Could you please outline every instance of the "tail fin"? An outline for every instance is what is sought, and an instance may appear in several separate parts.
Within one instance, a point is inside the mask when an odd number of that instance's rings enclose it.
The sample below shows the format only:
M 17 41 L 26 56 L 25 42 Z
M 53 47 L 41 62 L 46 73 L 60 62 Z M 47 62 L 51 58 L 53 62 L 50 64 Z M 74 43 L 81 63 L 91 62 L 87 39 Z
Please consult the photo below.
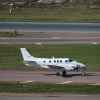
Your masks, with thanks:
M 21 53 L 24 61 L 31 61 L 33 58 L 27 50 L 26 48 L 20 48 Z

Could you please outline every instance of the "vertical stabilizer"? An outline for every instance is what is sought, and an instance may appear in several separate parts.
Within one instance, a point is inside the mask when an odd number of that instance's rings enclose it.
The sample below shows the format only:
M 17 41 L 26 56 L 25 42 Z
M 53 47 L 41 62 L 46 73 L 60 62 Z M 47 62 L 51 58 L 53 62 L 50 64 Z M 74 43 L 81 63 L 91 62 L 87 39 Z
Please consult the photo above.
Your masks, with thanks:
M 24 61 L 29 61 L 33 59 L 33 58 L 27 50 L 26 48 L 20 48 L 21 53 Z

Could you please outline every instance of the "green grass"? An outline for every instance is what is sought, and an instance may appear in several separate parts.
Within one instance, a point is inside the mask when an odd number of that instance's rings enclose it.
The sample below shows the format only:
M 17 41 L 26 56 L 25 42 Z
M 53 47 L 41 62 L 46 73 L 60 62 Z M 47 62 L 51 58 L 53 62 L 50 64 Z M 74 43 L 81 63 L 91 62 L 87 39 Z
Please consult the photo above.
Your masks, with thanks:
M 99 71 L 100 69 L 100 45 L 80 44 L 73 45 L 70 44 L 66 45 L 43 45 L 39 46 L 35 45 L 0 45 L 0 69 L 28 69 L 28 67 L 25 67 L 23 64 L 22 58 L 21 55 L 19 48 L 22 47 L 24 47 L 28 49 L 33 56 L 40 57 L 53 57 L 51 56 L 58 57 L 69 57 L 74 59 L 87 65 L 88 70 L 97 71 Z
M 37 93 L 41 92 L 44 93 L 48 92 L 52 93 L 54 92 L 58 92 L 62 93 L 60 92 L 67 93 L 76 93 L 83 94 L 81 93 L 90 94 L 99 94 L 100 92 L 100 85 L 96 86 L 88 85 L 65 85 L 61 84 L 63 85 L 59 84 L 50 84 L 36 83 L 30 83 L 24 84 L 17 82 L 15 83 L 0 83 L 0 92 L 4 92 L 19 93 L 33 93 L 33 92 Z
M 89 9 L 83 8 L 74 8 L 58 7 L 53 7 L 43 8 L 39 8 L 33 7 L 35 8 L 17 8 L 14 13 L 16 14 L 14 15 L 9 15 L 8 9 L 0 9 L 0 20 L 3 21 L 64 21 L 62 22 L 67 21 L 83 21 L 84 23 L 84 21 L 88 22 L 86 21 L 95 22 L 100 22 L 100 11 L 99 7 L 98 9 L 91 9 L 87 8 Z

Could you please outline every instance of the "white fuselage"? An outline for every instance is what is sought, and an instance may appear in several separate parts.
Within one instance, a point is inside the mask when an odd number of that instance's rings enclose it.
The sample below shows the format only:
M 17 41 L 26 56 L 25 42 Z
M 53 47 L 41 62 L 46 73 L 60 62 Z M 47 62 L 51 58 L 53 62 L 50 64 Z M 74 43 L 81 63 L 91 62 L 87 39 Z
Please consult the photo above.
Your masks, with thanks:
M 39 66 L 40 64 L 42 68 L 46 68 L 59 69 L 63 68 L 62 69 L 64 68 L 66 70 L 72 70 L 78 67 L 79 68 L 85 67 L 85 65 L 74 60 L 67 58 L 53 58 L 55 57 L 51 58 L 35 58 L 33 57 L 31 61 L 36 62 Z

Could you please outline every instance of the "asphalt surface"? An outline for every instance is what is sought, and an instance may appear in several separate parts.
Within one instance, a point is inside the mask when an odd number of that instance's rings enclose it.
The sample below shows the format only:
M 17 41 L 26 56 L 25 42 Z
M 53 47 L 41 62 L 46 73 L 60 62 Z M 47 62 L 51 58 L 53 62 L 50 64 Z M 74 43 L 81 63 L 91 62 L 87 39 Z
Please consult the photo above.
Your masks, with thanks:
M 80 73 L 68 73 L 68 76 L 64 77 L 58 76 L 55 75 L 55 72 L 51 71 L 35 71 L 37 70 L 33 71 L 21 71 L 7 70 L 9 71 L 0 70 L 0 81 L 18 81 L 24 83 L 31 82 L 35 83 L 33 82 L 48 83 L 63 84 L 69 84 L 73 83 L 78 84 L 76 83 L 87 84 L 96 85 L 100 85 L 100 72 L 96 73 L 98 72 L 88 72 L 88 75 L 86 76 L 81 76 Z
M 36 22 L 38 23 L 28 22 L 0 22 L 0 31 L 15 31 L 17 32 L 17 36 L 15 37 L 0 37 L 0 44 L 62 44 L 77 43 L 81 43 L 86 44 L 84 43 L 95 44 L 99 44 L 100 42 L 100 23 L 42 23 Z
M 50 94 L 46 93 L 48 94 L 44 94 L 40 93 L 42 94 L 0 94 L 0 100 L 100 100 L 100 95 L 87 95 L 73 94 L 59 94 L 55 93 L 51 94 L 53 93 Z
M 100 42 L 100 33 L 71 33 L 61 32 L 63 33 L 59 32 L 52 32 L 54 33 L 50 32 L 42 32 L 44 33 L 40 32 L 35 32 L 37 33 L 33 32 L 28 32 L 30 33 L 24 32 L 23 33 L 21 32 L 20 31 L 16 37 L 0 37 L 0 44 L 64 44 L 75 43 L 73 44 L 78 43 L 84 43 L 95 44 L 99 44 Z
M 35 32 L 82 32 L 86 33 L 84 32 L 88 33 L 86 32 L 91 33 L 97 33 L 99 32 L 100 34 L 100 23 L 62 23 L 64 22 L 60 23 L 46 23 L 42 22 L 44 23 L 40 22 L 0 22 L 0 29 L 5 30 L 10 30 L 8 29 L 13 30 L 26 31 L 30 32 L 28 31 Z

